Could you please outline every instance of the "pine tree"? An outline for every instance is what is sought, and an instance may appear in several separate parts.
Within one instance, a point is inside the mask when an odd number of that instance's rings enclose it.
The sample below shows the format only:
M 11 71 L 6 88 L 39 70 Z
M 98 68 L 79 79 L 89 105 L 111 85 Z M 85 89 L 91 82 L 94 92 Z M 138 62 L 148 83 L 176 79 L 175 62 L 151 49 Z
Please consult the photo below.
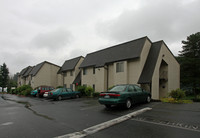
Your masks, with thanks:
M 0 71 L 1 69 L 1 73 L 0 77 L 1 75 L 0 81 L 2 82 L 0 82 L 2 89 L 3 92 L 4 90 L 4 89 L 8 84 L 9 75 L 8 77 L 9 73 L 9 71 L 5 63 L 3 63 L 3 67 L 2 65 Z
M 179 57 L 181 60 L 180 64 L 181 66 L 181 79 L 182 85 L 187 86 L 191 86 L 193 90 L 193 91 L 196 95 L 197 90 L 200 86 L 200 32 L 196 32 L 198 33 L 193 34 L 189 36 L 188 35 L 186 42 L 184 39 L 182 42 L 183 44 L 182 49 L 184 50 L 180 51 Z

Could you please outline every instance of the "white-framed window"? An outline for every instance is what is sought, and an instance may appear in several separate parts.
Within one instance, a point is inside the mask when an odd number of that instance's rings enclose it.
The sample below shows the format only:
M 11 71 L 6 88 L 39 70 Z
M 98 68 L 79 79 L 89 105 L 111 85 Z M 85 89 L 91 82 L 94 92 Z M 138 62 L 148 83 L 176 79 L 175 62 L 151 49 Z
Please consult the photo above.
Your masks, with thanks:
M 124 62 L 117 62 L 116 65 L 116 70 L 117 74 L 119 72 L 124 72 Z

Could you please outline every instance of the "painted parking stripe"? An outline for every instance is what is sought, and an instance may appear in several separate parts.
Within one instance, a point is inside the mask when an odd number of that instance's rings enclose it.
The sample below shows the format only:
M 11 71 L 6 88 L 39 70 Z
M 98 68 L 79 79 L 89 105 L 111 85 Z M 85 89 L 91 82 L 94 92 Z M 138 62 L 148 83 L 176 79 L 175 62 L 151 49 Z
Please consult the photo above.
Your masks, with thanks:
M 0 124 L 0 126 L 5 126 L 12 125 L 14 123 L 12 122 L 8 122 Z
M 155 122 L 147 120 L 135 118 L 131 119 L 131 120 L 140 122 L 147 123 L 151 124 L 164 126 L 176 128 L 181 129 L 187 130 L 191 131 L 200 132 L 199 127 L 197 126 L 185 125 L 181 123 L 175 123 L 167 122 L 167 123 L 160 121 L 162 122 Z
M 86 136 L 90 134 L 93 134 L 99 131 L 112 126 L 116 124 L 120 123 L 129 119 L 131 119 L 131 118 L 143 113 L 144 112 L 145 112 L 152 109 L 153 108 L 146 107 L 148 108 L 144 108 L 134 112 L 128 114 L 117 118 L 103 123 L 99 124 L 95 126 L 93 126 L 89 128 L 85 129 L 82 131 L 69 134 L 68 134 L 61 136 L 55 137 L 58 138 L 81 138 Z

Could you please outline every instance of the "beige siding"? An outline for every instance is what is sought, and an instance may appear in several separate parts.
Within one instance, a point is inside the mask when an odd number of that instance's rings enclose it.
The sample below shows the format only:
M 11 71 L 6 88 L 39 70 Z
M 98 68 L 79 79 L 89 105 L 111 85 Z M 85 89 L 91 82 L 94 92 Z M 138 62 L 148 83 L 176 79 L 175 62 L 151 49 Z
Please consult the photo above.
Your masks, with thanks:
M 68 71 L 66 72 L 67 76 L 64 76 L 64 84 L 68 87 L 66 88 L 70 88 L 71 83 L 73 86 L 73 90 L 75 90 L 75 84 L 73 84 L 74 81 L 76 77 L 79 73 L 80 71 L 79 67 L 82 62 L 83 62 L 84 58 L 82 57 L 81 57 L 77 64 L 78 65 L 76 65 L 74 70 L 72 70 L 73 74 L 73 76 L 70 75 L 70 71 Z
M 33 88 L 37 87 L 41 85 L 46 85 L 50 86 L 57 87 L 58 84 L 57 79 L 58 75 L 57 77 L 57 73 L 59 69 L 60 68 L 56 66 L 51 64 L 45 63 L 36 75 L 36 77 L 35 75 L 32 79 L 32 82 Z
M 167 93 L 166 92 L 164 96 L 162 92 L 162 91 L 166 91 L 169 92 L 174 89 L 180 88 L 180 66 L 179 64 L 169 50 L 164 43 L 163 43 L 156 66 L 154 72 L 152 80 L 152 98 L 155 99 L 160 99 L 162 97 L 167 95 Z M 163 70 L 167 70 L 167 82 L 165 86 L 159 86 L 160 82 L 159 80 L 160 78 L 160 68 L 162 60 L 163 60 L 168 64 L 168 68 Z

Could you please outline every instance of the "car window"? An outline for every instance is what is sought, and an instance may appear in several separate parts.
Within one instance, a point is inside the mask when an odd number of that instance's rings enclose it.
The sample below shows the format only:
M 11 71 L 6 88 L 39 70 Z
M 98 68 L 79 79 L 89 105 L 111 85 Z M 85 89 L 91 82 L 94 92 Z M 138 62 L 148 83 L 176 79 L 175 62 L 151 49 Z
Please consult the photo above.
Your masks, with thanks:
M 137 92 L 142 92 L 142 89 L 138 86 L 136 85 L 134 86 Z
M 115 86 L 110 90 L 108 90 L 112 92 L 113 90 L 113 92 L 116 91 L 118 92 L 125 91 L 126 87 L 125 85 L 117 85 L 119 86 Z
M 68 92 L 72 92 L 72 90 L 68 88 L 67 90 Z
M 135 90 L 134 86 L 130 85 L 128 89 L 129 92 L 134 92 Z

